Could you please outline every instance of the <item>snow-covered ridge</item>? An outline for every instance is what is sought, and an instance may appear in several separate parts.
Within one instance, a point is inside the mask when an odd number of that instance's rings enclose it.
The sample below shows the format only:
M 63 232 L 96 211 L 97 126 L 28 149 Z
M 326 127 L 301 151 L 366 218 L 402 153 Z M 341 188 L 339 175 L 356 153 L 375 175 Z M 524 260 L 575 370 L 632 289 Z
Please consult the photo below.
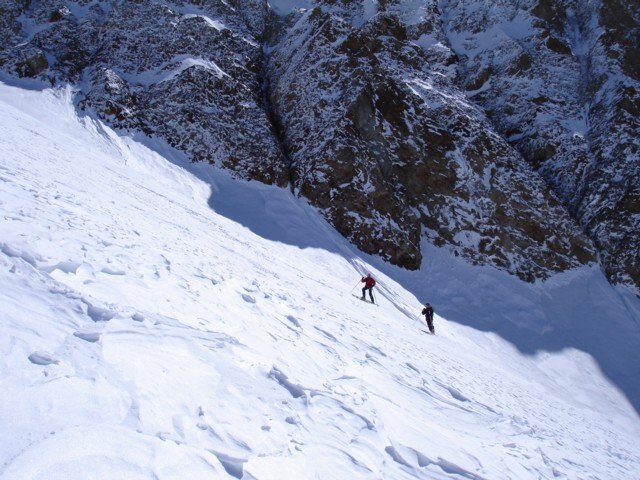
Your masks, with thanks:
M 282 189 L 230 179 L 222 170 L 186 163 L 177 152 L 155 143 L 155 152 L 134 139 L 119 136 L 95 119 L 77 118 L 69 91 L 32 92 L 0 85 L 0 223 L 0 479 L 148 478 L 325 479 L 383 478 L 466 479 L 634 478 L 640 473 L 640 459 L 635 448 L 640 429 L 637 413 L 600 367 L 613 376 L 611 358 L 618 359 L 616 383 L 633 374 L 635 359 L 612 355 L 608 364 L 596 345 L 619 341 L 619 353 L 638 346 L 638 301 L 610 287 L 598 271 L 586 269 L 531 286 L 492 268 L 474 268 L 438 249 L 429 250 L 427 272 L 405 272 L 359 254 L 311 208 Z M 365 270 L 377 276 L 379 307 L 364 304 L 350 294 Z M 435 301 L 437 336 L 423 334 L 417 319 L 421 304 L 414 294 Z M 560 343 L 550 349 L 523 354 L 517 347 L 517 334 L 543 346 L 544 330 Z M 577 324 L 587 331 L 583 350 L 559 347 Z
M 193 67 L 200 67 L 213 73 L 217 78 L 222 79 L 230 76 L 225 72 L 213 61 L 186 55 L 180 55 L 171 59 L 159 67 L 149 71 L 133 74 L 120 73 L 120 77 L 125 79 L 132 84 L 143 85 L 151 85 L 173 80 L 186 70 Z

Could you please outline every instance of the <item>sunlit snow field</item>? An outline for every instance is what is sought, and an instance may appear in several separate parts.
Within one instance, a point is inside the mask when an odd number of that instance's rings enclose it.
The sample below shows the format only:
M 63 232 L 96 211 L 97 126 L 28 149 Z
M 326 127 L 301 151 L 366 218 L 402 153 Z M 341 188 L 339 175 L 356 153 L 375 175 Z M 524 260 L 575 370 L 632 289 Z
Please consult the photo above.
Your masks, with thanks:
M 189 165 L 176 153 L 149 140 L 123 137 L 89 117 L 78 118 L 68 90 L 35 92 L 0 84 L 0 478 L 9 480 L 52 479 L 413 479 L 640 479 L 640 420 L 629 400 L 638 392 L 639 300 L 609 286 L 596 268 L 563 274 L 543 284 L 529 285 L 493 269 L 469 266 L 426 244 L 423 271 L 408 273 L 363 255 L 346 243 L 313 209 L 286 190 L 237 180 L 207 165 Z M 379 279 L 377 307 L 353 297 L 365 271 Z M 418 313 L 427 298 L 436 305 L 436 336 L 427 335 Z M 613 338 L 604 329 L 621 329 Z

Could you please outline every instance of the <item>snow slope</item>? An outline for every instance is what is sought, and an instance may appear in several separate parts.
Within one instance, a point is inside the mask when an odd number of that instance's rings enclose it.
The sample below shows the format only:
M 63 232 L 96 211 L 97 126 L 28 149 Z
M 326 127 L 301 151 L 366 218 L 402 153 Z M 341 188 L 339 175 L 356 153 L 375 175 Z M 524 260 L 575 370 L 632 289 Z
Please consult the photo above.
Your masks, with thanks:
M 586 342 L 583 349 L 551 347 L 546 351 L 520 345 L 523 331 L 536 338 L 553 329 L 568 337 L 578 321 L 595 322 L 589 308 L 609 313 L 631 347 L 638 346 L 638 300 L 608 286 L 600 273 L 587 268 L 533 287 L 492 269 L 466 267 L 427 245 L 423 273 L 407 273 L 358 254 L 314 210 L 283 189 L 234 180 L 206 165 L 188 165 L 174 152 L 149 140 L 121 137 L 94 119 L 77 118 L 69 90 L 36 92 L 0 85 L 0 450 L 0 479 L 179 478 L 307 479 L 402 478 L 444 479 L 640 478 L 640 420 L 627 398 L 638 358 L 625 356 L 604 376 L 599 357 L 585 352 L 597 341 Z M 436 315 L 436 337 L 425 334 L 417 316 L 425 290 L 455 322 Z M 349 293 L 366 270 L 379 279 L 379 307 L 362 303 Z M 556 290 L 583 294 L 582 305 L 558 302 Z

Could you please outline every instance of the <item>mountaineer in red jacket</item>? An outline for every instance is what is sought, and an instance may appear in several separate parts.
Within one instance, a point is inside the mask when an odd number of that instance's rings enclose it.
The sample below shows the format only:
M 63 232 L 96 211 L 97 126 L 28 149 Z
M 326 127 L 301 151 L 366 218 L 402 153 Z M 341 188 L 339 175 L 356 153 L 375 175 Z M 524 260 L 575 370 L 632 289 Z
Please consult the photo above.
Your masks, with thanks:
M 372 303 L 375 303 L 374 300 L 372 293 L 372 289 L 376 284 L 376 282 L 371 275 L 372 274 L 367 274 L 367 276 L 362 278 L 361 281 L 365 283 L 365 285 L 362 289 L 362 300 L 365 300 L 365 294 L 367 290 L 369 291 L 369 295 Z

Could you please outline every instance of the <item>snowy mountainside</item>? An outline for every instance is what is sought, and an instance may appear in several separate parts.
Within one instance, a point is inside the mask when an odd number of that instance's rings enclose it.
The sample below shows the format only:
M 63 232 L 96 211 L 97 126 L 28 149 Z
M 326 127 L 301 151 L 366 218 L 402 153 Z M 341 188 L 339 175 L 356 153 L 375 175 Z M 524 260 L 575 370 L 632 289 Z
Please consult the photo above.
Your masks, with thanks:
M 357 252 L 310 207 L 283 188 L 236 180 L 211 166 L 189 164 L 178 152 L 149 139 L 122 137 L 91 117 L 77 118 L 70 90 L 34 92 L 0 85 L 0 208 L 2 212 L 0 234 L 0 479 L 140 478 L 236 478 L 262 480 L 288 478 L 388 478 L 461 479 L 632 478 L 640 475 L 640 459 L 635 448 L 640 432 L 640 420 L 623 392 L 638 406 L 628 389 L 636 377 L 640 307 L 636 298 L 608 285 L 598 268 L 588 267 L 530 285 L 491 267 L 475 267 L 432 247 L 428 272 L 408 272 Z M 506 322 L 533 341 L 549 332 L 568 337 L 575 323 L 595 333 L 582 348 L 560 347 L 525 352 L 506 337 Z M 362 303 L 349 293 L 366 270 L 378 277 L 378 307 Z M 423 333 L 416 317 L 425 294 L 436 301 L 436 337 Z M 621 346 L 614 367 L 601 358 L 598 345 L 615 341 Z M 501 302 L 485 302 L 481 311 L 472 300 L 493 295 L 499 285 Z M 572 290 L 583 297 L 565 298 Z
M 0 66 L 7 74 L 51 84 L 76 84 L 78 105 L 117 128 L 151 135 L 188 154 L 192 161 L 207 161 L 231 170 L 238 176 L 291 187 L 317 207 L 336 228 L 363 251 L 379 255 L 393 263 L 413 270 L 421 267 L 421 239 L 444 246 L 473 263 L 497 266 L 530 281 L 597 261 L 594 247 L 541 179 L 491 125 L 482 110 L 469 102 L 458 85 L 454 51 L 413 37 L 439 26 L 438 8 L 425 8 L 425 21 L 399 20 L 397 9 L 412 7 L 416 2 L 238 1 L 165 2 L 69 1 L 48 0 L 26 4 L 16 0 L 3 7 L 5 43 L 0 51 Z
M 639 69 L 640 3 L 636 0 L 524 0 L 520 1 L 450 0 L 224 0 L 123 2 L 118 0 L 6 0 L 0 4 L 0 73 L 14 82 L 17 78 L 44 86 L 74 84 L 78 106 L 116 128 L 155 137 L 183 152 L 193 161 L 205 161 L 227 169 L 239 177 L 287 187 L 309 200 L 337 230 L 362 250 L 409 269 L 420 269 L 423 240 L 445 247 L 474 264 L 497 266 L 531 282 L 598 261 L 610 279 L 640 294 L 640 252 Z

